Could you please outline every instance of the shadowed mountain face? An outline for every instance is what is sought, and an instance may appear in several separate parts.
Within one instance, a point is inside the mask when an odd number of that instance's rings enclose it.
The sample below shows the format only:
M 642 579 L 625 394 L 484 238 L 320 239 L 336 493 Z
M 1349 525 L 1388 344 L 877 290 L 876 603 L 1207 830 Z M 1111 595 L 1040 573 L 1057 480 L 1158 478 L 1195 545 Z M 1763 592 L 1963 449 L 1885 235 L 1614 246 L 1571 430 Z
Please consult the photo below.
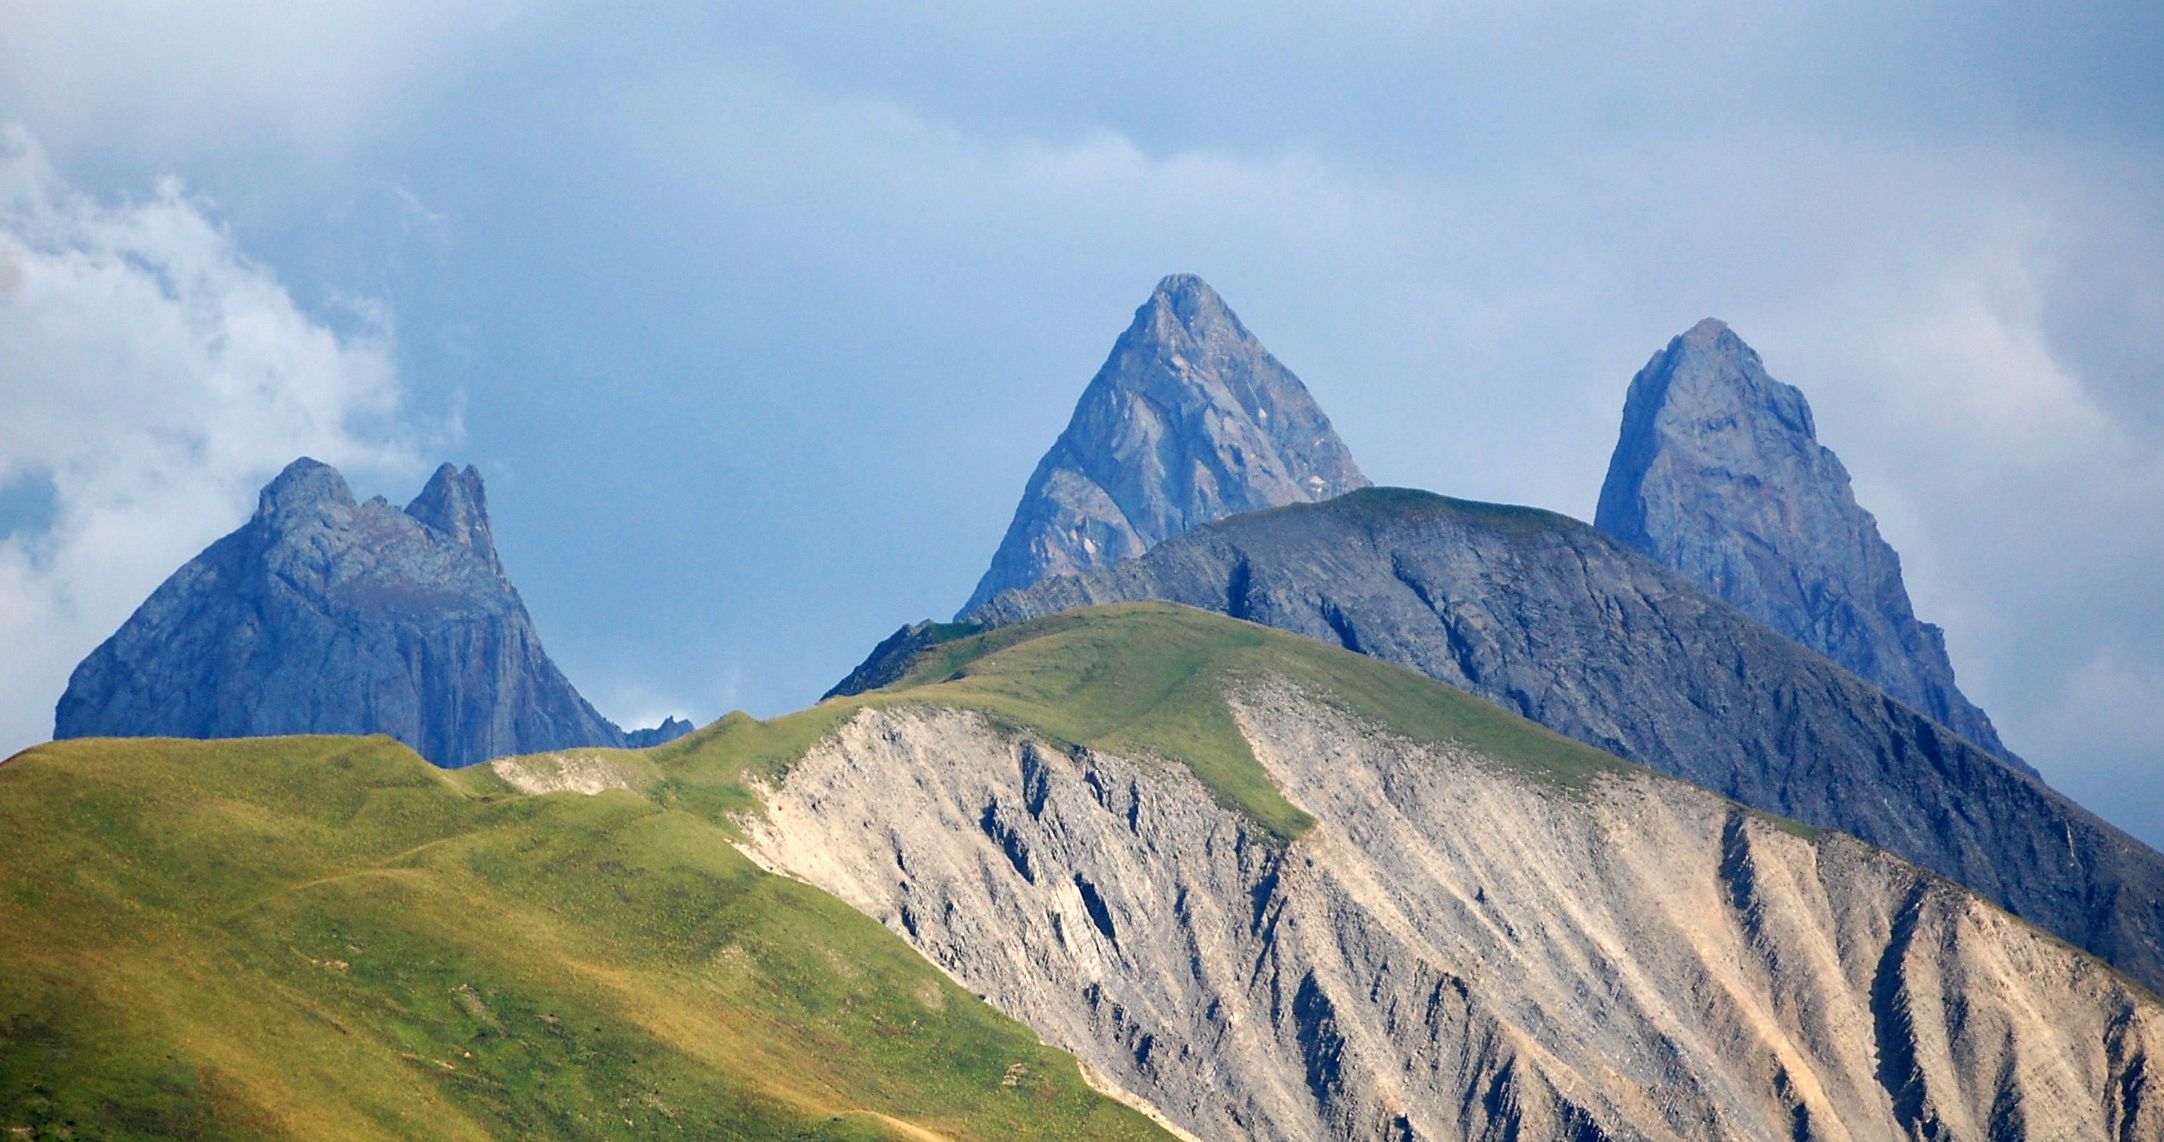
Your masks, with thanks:
M 1156 543 L 1195 526 L 1245 511 L 1329 498 L 1368 483 L 1299 379 L 1270 355 L 1207 284 L 1192 275 L 1173 275 L 1162 280 L 1082 395 L 1069 424 L 1031 476 L 1007 533 L 964 612 L 1004 590 L 1137 556 Z
M 1341 645 L 1450 682 L 1578 740 L 1710 787 L 1749 805 L 1858 836 L 1953 878 L 2156 987 L 2164 986 L 2164 858 L 1939 724 L 1584 524 L 1538 510 L 1466 503 L 1419 492 L 1374 488 L 1332 501 L 1240 516 L 1167 541 L 1140 559 L 998 596 L 969 617 L 999 625 L 1099 603 L 1159 599 L 1210 609 Z
M 1834 453 L 1817 442 L 1812 414 L 1802 392 L 1767 375 L 1757 354 L 1719 321 L 1708 319 L 1674 340 L 1634 378 L 1627 397 L 1621 433 L 1601 494 L 1594 524 L 1604 532 L 1682 574 L 1770 627 L 1820 652 L 1995 754 L 2028 768 L 2004 748 L 1989 718 L 1958 690 L 1940 627 L 1916 619 L 1895 552 L 1881 537 L 1873 516 L 1856 502 L 1847 472 Z
M 595 711 L 551 662 L 494 549 L 480 475 L 443 465 L 404 512 L 379 498 L 358 504 L 337 470 L 304 457 L 264 488 L 255 517 L 171 576 L 117 632 L 78 666 L 57 708 L 55 738 L 110 736 L 234 737 L 302 733 L 388 733 L 439 765 L 461 766 L 499 756 L 573 746 L 651 745 L 689 730 L 683 721 L 629 735 Z

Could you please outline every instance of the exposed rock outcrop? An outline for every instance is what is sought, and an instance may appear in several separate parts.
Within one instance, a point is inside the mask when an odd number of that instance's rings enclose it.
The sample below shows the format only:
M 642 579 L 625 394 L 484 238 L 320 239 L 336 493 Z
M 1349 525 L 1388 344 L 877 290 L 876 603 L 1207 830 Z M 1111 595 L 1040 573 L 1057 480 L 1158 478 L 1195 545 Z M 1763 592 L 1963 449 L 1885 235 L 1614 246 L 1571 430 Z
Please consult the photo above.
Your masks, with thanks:
M 1040 579 L 1132 558 L 1168 536 L 1232 514 L 1289 503 L 1326 499 L 1369 483 L 1299 379 L 1267 352 L 1209 286 L 1193 275 L 1173 275 L 1161 281 L 1083 394 L 1069 424 L 1032 474 L 1007 532 L 964 612 L 1009 588 L 1024 587 Z
M 1704 791 L 1640 770 L 1612 773 L 1576 790 L 1548 787 L 1469 749 L 1419 746 L 1352 719 L 1330 699 L 1261 679 L 1233 697 L 1233 712 L 1257 759 L 1317 824 L 1289 846 L 1218 803 L 1181 765 L 1051 745 L 974 713 L 917 704 L 864 709 L 792 767 L 747 826 L 754 856 L 830 891 L 895 930 L 956 977 L 1199 1137 L 1571 1139 L 2157 1138 L 2164 1126 L 2153 1070 L 2164 1049 L 2164 1010 L 2102 965 L 1915 868 L 1840 834 L 1800 837 Z
M 1242 516 L 1166 541 L 1141 559 L 1003 594 L 970 617 L 999 624 L 1100 603 L 1160 599 L 1217 611 L 1344 646 L 1447 681 L 1581 741 L 1709 787 L 1746 804 L 1822 827 L 1843 830 L 1948 876 L 2116 965 L 2153 988 L 2164 988 L 2164 858 L 1936 722 L 1582 523 L 1539 510 L 1470 503 L 1399 489 L 1370 489 L 1331 501 Z
M 75 670 L 56 712 L 55 737 L 118 736 L 232 737 L 303 733 L 388 733 L 439 765 L 461 766 L 505 755 L 587 745 L 657 744 L 689 730 L 680 720 L 627 736 L 583 699 L 548 657 L 495 549 L 480 475 L 444 464 L 404 512 L 379 498 L 357 504 L 343 477 L 327 464 L 298 459 L 263 490 L 253 518 L 180 569 Z
M 1724 324 L 1709 318 L 1673 340 L 1634 377 L 1594 523 L 1601 530 L 1680 573 L 1773 629 L 1820 652 L 1995 754 L 2028 768 L 2005 748 L 1989 718 L 1958 690 L 1941 629 L 1915 617 L 1897 554 L 1880 536 L 1874 517 L 1856 502 L 1846 467 L 1817 440 L 1811 410 L 1802 392 L 1767 375 L 1757 354 Z
M 651 748 L 677 739 L 690 733 L 695 727 L 690 721 L 672 716 L 668 716 L 656 726 L 634 730 L 624 731 L 625 747 L 636 749 Z

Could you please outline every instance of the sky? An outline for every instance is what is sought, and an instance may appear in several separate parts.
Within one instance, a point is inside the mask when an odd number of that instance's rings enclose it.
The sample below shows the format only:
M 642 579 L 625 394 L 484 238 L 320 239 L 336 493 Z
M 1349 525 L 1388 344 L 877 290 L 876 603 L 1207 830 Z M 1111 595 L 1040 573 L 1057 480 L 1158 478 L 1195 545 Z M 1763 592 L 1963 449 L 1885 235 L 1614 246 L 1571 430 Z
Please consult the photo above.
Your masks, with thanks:
M 625 724 L 805 706 L 900 623 L 951 614 L 984 570 L 1027 476 L 1133 311 L 1164 273 L 1200 273 L 1310 388 L 1373 480 L 1591 516 L 1630 376 L 1671 337 L 1707 315 L 1727 320 L 1780 379 L 1800 387 L 1905 565 L 1919 614 L 1944 626 L 1962 686 L 2053 784 L 2156 845 L 2164 836 L 2164 132 L 2164 7 L 2140 4 L 1665 5 L 1349 3 L 1318 9 L 1264 4 L 667 4 L 385 0 L 369 5 L 14 0 L 0 26 L 0 662 L 0 754 L 45 738 L 68 672 L 174 568 L 247 518 L 261 483 L 302 453 L 341 466 L 360 492 L 407 501 L 440 459 L 484 471 L 500 549 L 553 657 L 601 710 Z

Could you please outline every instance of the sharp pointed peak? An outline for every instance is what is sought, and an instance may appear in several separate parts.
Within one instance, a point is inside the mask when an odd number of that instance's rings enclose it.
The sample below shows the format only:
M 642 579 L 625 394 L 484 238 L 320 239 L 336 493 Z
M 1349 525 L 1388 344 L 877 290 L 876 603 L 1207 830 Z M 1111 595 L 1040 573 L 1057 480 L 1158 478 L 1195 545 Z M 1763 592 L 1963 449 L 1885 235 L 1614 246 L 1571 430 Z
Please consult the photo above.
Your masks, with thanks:
M 1708 340 L 1715 339 L 1724 334 L 1734 335 L 1731 327 L 1719 318 L 1709 316 L 1699 321 L 1682 335 L 1685 339 Z
M 1154 289 L 1154 296 L 1175 302 L 1186 301 L 1212 301 L 1222 304 L 1222 299 L 1208 283 L 1198 275 L 1187 273 L 1174 273 L 1161 278 Z
M 1159 281 L 1147 305 L 1166 308 L 1180 317 L 1183 323 L 1192 324 L 1199 318 L 1231 317 L 1231 311 L 1220 294 L 1199 276 L 1184 273 L 1169 275 Z
M 1150 297 L 1136 312 L 1135 331 L 1151 341 L 1179 340 L 1182 336 L 1205 341 L 1220 337 L 1247 340 L 1252 338 L 1238 317 L 1215 290 L 1199 276 L 1182 273 L 1169 275 L 1160 280 Z
M 1748 357 L 1753 360 L 1757 359 L 1756 351 L 1747 343 L 1723 320 L 1710 316 L 1701 320 L 1671 341 L 1670 351 L 1679 350 L 1694 354 L 1712 354 Z
M 350 507 L 356 505 L 350 487 L 341 473 L 335 468 L 311 457 L 303 456 L 290 463 L 260 491 L 257 518 L 268 519 L 285 516 L 297 511 L 325 504 Z
M 485 492 L 481 475 L 475 467 L 469 465 L 461 470 L 450 462 L 443 462 L 435 471 L 416 500 L 415 505 L 433 497 L 456 496 L 468 498 L 485 511 Z
M 461 470 L 448 462 L 440 465 L 421 492 L 405 509 L 407 515 L 474 551 L 492 564 L 496 563 L 492 532 L 488 517 L 485 486 L 479 471 L 470 465 Z

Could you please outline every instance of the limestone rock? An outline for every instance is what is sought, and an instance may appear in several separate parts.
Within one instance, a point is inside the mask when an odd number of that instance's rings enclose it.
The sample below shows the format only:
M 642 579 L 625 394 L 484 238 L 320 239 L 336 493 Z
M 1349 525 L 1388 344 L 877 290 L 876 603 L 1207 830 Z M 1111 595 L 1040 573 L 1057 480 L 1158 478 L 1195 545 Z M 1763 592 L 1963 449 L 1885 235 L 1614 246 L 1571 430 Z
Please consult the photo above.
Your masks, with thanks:
M 1941 629 L 1915 617 L 1896 552 L 1882 539 L 1873 516 L 1856 502 L 1848 473 L 1834 453 L 1818 442 L 1810 408 L 1802 392 L 1767 375 L 1757 354 L 1724 324 L 1710 318 L 1674 340 L 1632 379 L 1621 432 L 1599 500 L 1595 526 L 1697 583 L 1771 628 L 1820 652 L 1997 755 L 2027 767 L 2004 747 L 1990 719 L 1957 688 Z
M 1265 350 L 1208 284 L 1189 274 L 1163 278 L 1083 394 L 1069 424 L 1031 476 L 1007 533 L 964 612 L 1004 590 L 1026 586 L 1040 579 L 1132 558 L 1173 534 L 1234 514 L 1291 503 L 1326 499 L 1369 484 L 1300 380 Z
M 206 738 L 305 733 L 390 734 L 441 766 L 461 766 L 500 756 L 576 746 L 625 746 L 628 737 L 584 700 L 549 658 L 495 551 L 480 474 L 443 465 L 404 512 L 379 498 L 358 504 L 336 469 L 303 457 L 264 488 L 253 518 L 174 573 L 121 628 L 78 666 L 57 708 L 55 736 L 168 736 Z M 690 728 L 674 721 L 644 733 L 657 744 Z

